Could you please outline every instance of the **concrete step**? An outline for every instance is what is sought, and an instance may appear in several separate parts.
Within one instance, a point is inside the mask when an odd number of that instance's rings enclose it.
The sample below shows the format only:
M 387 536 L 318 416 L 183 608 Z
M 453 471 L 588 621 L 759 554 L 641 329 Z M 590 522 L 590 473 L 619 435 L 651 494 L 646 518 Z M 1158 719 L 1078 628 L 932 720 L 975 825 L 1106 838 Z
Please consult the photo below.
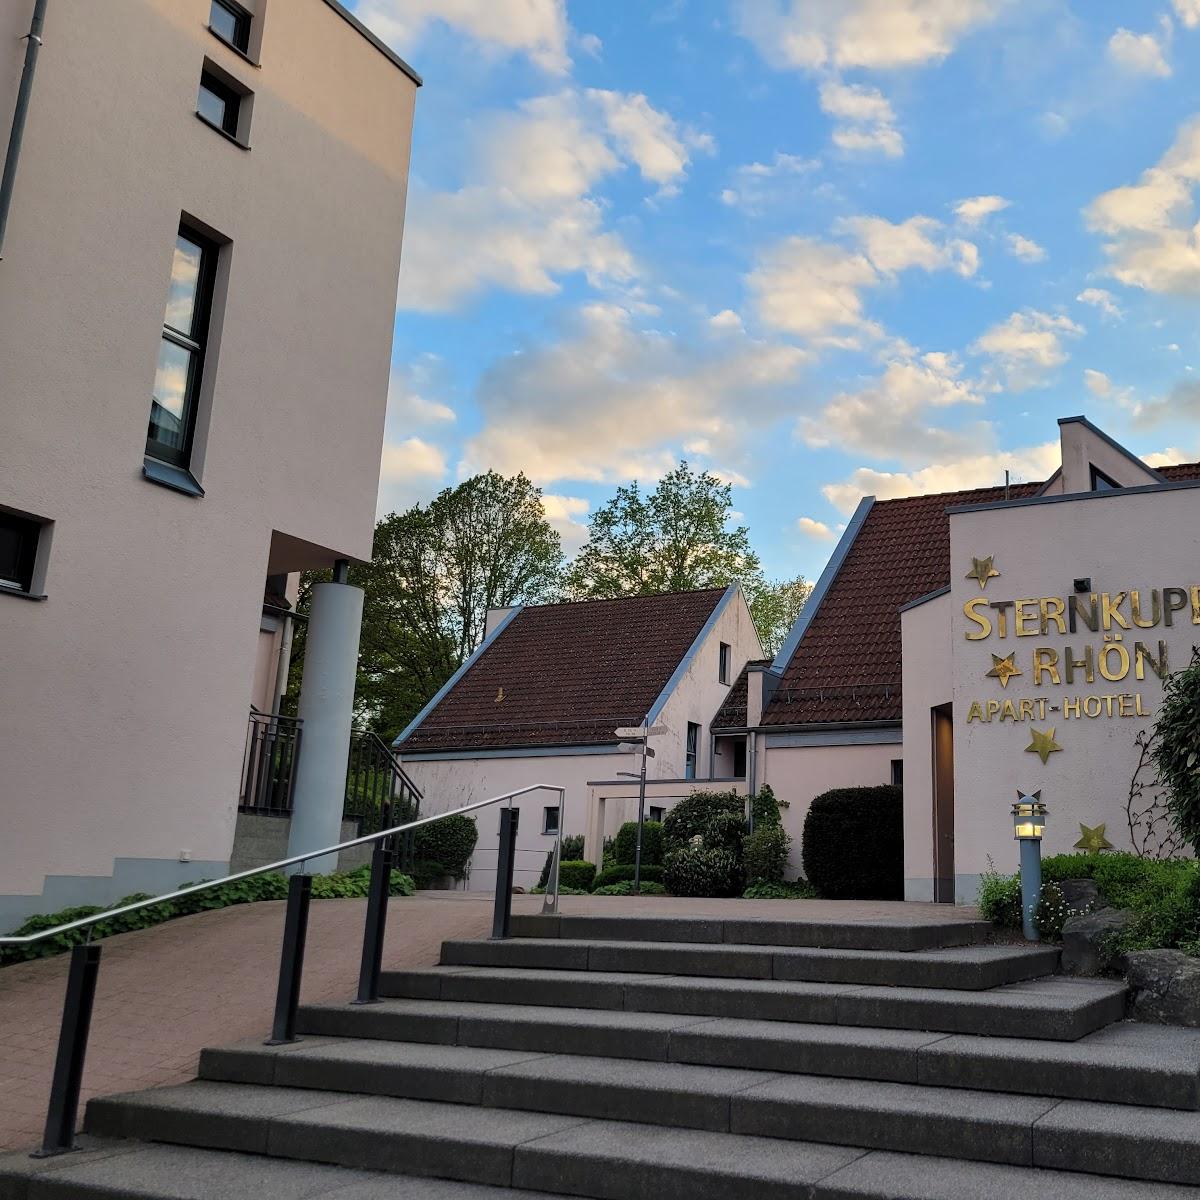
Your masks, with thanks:
M 922 919 L 907 912 L 892 919 L 885 917 L 857 920 L 783 920 L 749 916 L 742 918 L 513 915 L 511 931 L 514 937 L 582 940 L 720 943 L 905 952 L 975 944 L 986 940 L 994 930 L 988 922 L 950 919 L 934 914 Z M 746 901 L 747 913 L 753 913 L 756 902 Z
M 922 951 L 901 952 L 815 948 L 782 948 L 765 945 L 748 945 L 518 938 L 501 941 L 473 940 L 443 942 L 441 954 L 442 965 L 490 966 L 766 979 L 979 990 L 1054 974 L 1060 955 L 1056 948 L 1006 945 L 977 945 Z
M 721 1084 L 707 1086 L 692 1067 L 655 1068 L 676 1080 L 654 1084 L 645 1064 L 573 1059 L 574 1078 L 557 1075 L 543 1063 L 514 1064 L 487 1075 L 492 1097 L 572 1108 L 571 1115 L 293 1088 L 201 1081 L 180 1087 L 91 1101 L 86 1119 L 89 1133 L 235 1150 L 369 1169 L 604 1197 L 587 1174 L 572 1176 L 570 1157 L 607 1152 L 621 1163 L 617 1195 L 681 1195 L 680 1178 L 698 1166 L 719 1163 L 748 1189 L 765 1162 L 788 1165 L 795 1183 L 815 1182 L 851 1161 L 865 1148 L 1189 1185 L 1200 1185 L 1200 1124 L 1191 1113 L 852 1080 L 783 1075 L 727 1093 L 729 1132 L 711 1126 L 721 1089 L 736 1073 L 721 1073 Z M 665 1129 L 663 1108 L 679 1113 L 689 1103 L 708 1126 Z M 642 1124 L 592 1117 L 592 1113 L 634 1099 Z M 667 1193 L 640 1187 L 640 1171 L 667 1169 L 674 1182 Z M 739 1195 L 738 1191 L 710 1192 L 700 1185 L 691 1195 Z M 660 1150 L 646 1161 L 635 1148 L 657 1146 Z
M 722 979 L 613 972 L 457 967 L 383 973 L 381 994 L 403 998 L 652 1012 L 932 1031 L 1043 1040 L 1073 1041 L 1124 1017 L 1126 986 L 1110 981 L 1052 978 L 1012 984 L 983 992 L 928 988 L 903 988 L 753 979 Z
M 298 1016 L 303 1035 L 374 1039 L 702 1065 L 894 1081 L 1191 1110 L 1200 1110 L 1200 1031 L 1120 1022 L 1072 1042 L 959 1035 L 908 1030 L 635 1012 L 459 1002 L 392 999 L 374 1006 L 334 1005 L 304 1007 Z

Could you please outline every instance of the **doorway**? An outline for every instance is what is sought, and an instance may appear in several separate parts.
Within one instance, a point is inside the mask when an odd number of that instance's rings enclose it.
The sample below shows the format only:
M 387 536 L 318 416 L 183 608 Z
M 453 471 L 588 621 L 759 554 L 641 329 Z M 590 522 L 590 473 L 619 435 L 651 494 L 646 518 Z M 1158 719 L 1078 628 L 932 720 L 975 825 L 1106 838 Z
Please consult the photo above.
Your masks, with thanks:
M 933 789 L 933 851 L 934 901 L 938 903 L 955 903 L 954 834 L 954 778 L 952 704 L 945 704 L 932 709 Z

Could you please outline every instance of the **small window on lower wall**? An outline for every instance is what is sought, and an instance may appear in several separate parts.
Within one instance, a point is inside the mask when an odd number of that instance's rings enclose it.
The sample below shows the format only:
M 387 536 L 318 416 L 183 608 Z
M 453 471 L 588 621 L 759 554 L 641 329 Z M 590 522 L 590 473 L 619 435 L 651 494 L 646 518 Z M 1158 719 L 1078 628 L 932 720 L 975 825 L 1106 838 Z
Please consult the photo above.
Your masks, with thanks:
M 560 811 L 558 806 L 544 807 L 543 824 L 543 833 L 552 835 L 557 834 L 559 829 Z
M 650 806 L 648 810 L 647 820 L 655 822 L 662 822 L 664 817 L 664 808 L 659 806 Z
M 890 764 L 891 770 L 891 785 L 903 787 L 903 759 L 893 759 Z
M 0 594 L 18 595 L 27 598 L 41 599 L 45 573 L 45 560 L 47 556 L 50 522 L 16 510 L 0 508 Z

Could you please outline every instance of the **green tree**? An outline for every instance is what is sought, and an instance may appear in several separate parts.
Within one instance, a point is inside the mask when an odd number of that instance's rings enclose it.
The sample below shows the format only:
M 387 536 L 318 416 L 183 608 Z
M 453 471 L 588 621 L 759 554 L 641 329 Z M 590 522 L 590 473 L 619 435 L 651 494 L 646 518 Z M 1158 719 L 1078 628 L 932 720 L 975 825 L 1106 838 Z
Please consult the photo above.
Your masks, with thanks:
M 751 582 L 747 589 L 748 604 L 766 654 L 773 657 L 780 649 L 788 633 L 812 592 L 813 585 L 801 574 L 789 580 Z
M 606 598 L 687 590 L 741 583 L 749 590 L 761 581 L 761 563 L 751 547 L 745 525 L 730 525 L 733 513 L 731 487 L 706 471 L 695 472 L 684 460 L 651 491 L 645 494 L 636 482 L 618 489 L 616 496 L 589 518 L 588 539 L 566 573 L 567 592 L 575 598 Z
M 1151 755 L 1164 791 L 1166 804 L 1176 828 L 1183 839 L 1200 855 L 1200 648 L 1194 648 L 1189 666 L 1170 674 L 1165 681 L 1163 698 L 1154 724 Z

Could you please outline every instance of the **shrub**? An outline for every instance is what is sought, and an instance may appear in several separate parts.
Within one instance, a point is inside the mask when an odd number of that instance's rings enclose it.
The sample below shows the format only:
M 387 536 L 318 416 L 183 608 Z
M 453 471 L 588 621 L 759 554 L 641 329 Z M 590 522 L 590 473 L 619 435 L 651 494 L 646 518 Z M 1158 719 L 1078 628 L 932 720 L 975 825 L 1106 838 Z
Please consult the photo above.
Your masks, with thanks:
M 681 801 L 665 816 L 663 824 L 663 842 L 665 855 L 689 845 L 694 837 L 700 836 L 705 845 L 725 845 L 730 839 L 729 829 L 732 824 L 723 814 L 736 818 L 738 839 L 744 830 L 744 798 L 732 792 L 696 792 Z
M 661 866 L 663 859 L 663 823 L 646 820 L 643 824 L 642 853 L 642 864 Z M 637 821 L 624 822 L 617 833 L 613 845 L 613 856 L 618 864 L 634 864 L 636 852 Z
M 791 842 L 781 824 L 763 823 L 742 839 L 743 865 L 746 879 L 751 883 L 782 883 Z
M 891 785 L 834 789 L 814 798 L 804 823 L 802 854 L 805 875 L 823 897 L 859 899 L 903 899 L 903 830 L 902 789 Z
M 632 881 L 635 869 L 633 864 L 616 864 L 598 873 L 593 882 L 593 891 L 616 883 Z M 648 881 L 661 882 L 663 875 L 663 867 L 643 864 L 640 877 L 643 882 Z
M 663 881 L 668 891 L 677 896 L 691 897 L 712 896 L 718 897 L 739 895 L 743 889 L 742 871 L 735 854 L 728 849 L 707 847 L 702 844 L 688 844 L 667 854 L 664 868 Z
M 816 891 L 807 881 L 801 878 L 792 883 L 778 882 L 764 882 L 752 883 L 743 893 L 744 899 L 811 899 L 816 897 Z
M 1153 728 L 1153 745 L 1152 758 L 1165 792 L 1166 804 L 1176 829 L 1196 853 L 1200 855 L 1200 648 L 1194 648 L 1189 666 L 1170 674 L 1164 682 L 1164 693 Z
M 622 896 L 634 894 L 632 881 L 620 881 L 594 890 L 592 895 L 609 895 Z M 640 895 L 666 895 L 666 889 L 662 884 L 644 879 L 640 882 Z
M 755 830 L 767 824 L 778 825 L 782 823 L 779 803 L 769 785 L 764 784 L 753 797 L 751 801 L 753 824 Z
M 469 817 L 461 815 L 452 815 L 417 829 L 414 834 L 414 856 L 419 860 L 441 864 L 443 870 L 437 874 L 447 874 L 462 879 L 466 865 L 476 846 L 478 831 L 475 821 Z
M 983 875 L 978 896 L 978 904 L 982 918 L 1004 928 L 1017 929 L 1022 928 L 1022 905 L 1019 875 L 1007 877 L 990 870 Z
M 560 892 L 567 888 L 579 889 L 586 892 L 591 888 L 596 872 L 595 864 L 581 860 L 568 860 L 560 863 L 559 878 Z
M 569 860 L 574 861 L 582 860 L 584 845 L 584 835 L 564 835 L 561 840 L 560 854 L 563 861 Z M 549 879 L 549 874 L 553 859 L 553 849 L 547 855 L 539 877 L 538 888 L 545 889 Z

